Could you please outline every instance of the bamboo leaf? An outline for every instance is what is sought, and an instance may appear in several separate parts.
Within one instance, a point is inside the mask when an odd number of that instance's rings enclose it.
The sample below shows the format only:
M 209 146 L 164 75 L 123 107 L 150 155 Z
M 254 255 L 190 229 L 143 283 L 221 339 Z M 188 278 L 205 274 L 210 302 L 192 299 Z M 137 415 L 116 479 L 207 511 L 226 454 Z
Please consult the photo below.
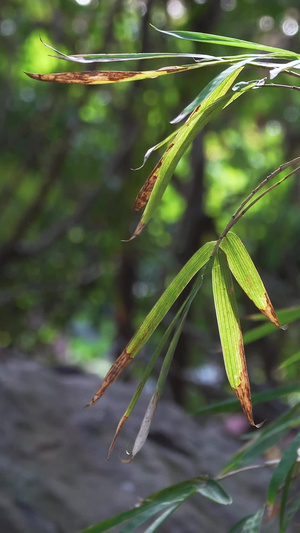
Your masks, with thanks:
M 169 146 L 153 170 L 139 193 L 134 206 L 137 212 L 146 206 L 144 213 L 132 237 L 133 238 L 139 235 L 151 218 L 159 203 L 178 163 L 184 153 L 193 140 L 203 127 L 219 113 L 227 104 L 240 96 L 245 89 L 239 92 L 226 94 L 243 68 L 246 60 L 226 69 L 226 76 L 223 72 L 223 81 L 216 87 L 208 93 L 206 98 L 201 105 L 197 107 L 189 117 L 184 125 L 179 129 L 177 134 L 173 141 Z
M 41 39 L 42 44 L 59 55 L 53 57 L 73 62 L 81 63 L 112 62 L 140 60 L 150 59 L 181 58 L 189 58 L 211 60 L 218 60 L 219 58 L 210 55 L 189 53 L 129 53 L 109 54 L 84 54 L 68 55 L 58 50 L 46 43 Z
M 122 529 L 119 533 L 128 533 L 151 518 L 160 513 L 165 513 L 167 509 L 176 508 L 193 495 L 198 493 L 222 505 L 227 505 L 232 503 L 232 499 L 218 482 L 205 476 L 200 476 L 172 486 L 153 494 L 143 501 L 141 505 L 129 511 L 120 514 L 82 531 L 81 533 L 104 533 L 119 525 L 131 520 L 131 524 L 128 524 L 128 529 Z
M 278 491 L 279 491 L 281 486 L 284 482 L 290 469 L 292 468 L 296 461 L 298 456 L 297 452 L 300 446 L 300 432 L 298 434 L 289 446 L 285 452 L 281 460 L 273 474 L 269 485 L 267 499 L 268 504 L 273 505 L 276 499 Z
M 250 441 L 230 459 L 230 460 L 223 471 L 224 474 L 234 469 L 237 469 L 247 464 L 262 454 L 269 448 L 277 443 L 282 438 L 293 428 L 300 426 L 299 405 L 296 405 L 278 418 L 275 422 L 271 424 L 259 432 L 259 435 Z
M 284 520 L 280 525 L 280 532 L 278 533 L 283 533 L 287 530 L 289 526 L 291 521 L 298 510 L 300 506 L 300 495 L 298 495 L 291 504 L 287 512 L 286 511 L 286 516 Z M 294 470 L 291 470 L 291 474 L 292 472 Z M 284 514 L 283 517 L 284 519 Z
M 299 351 L 294 354 L 286 359 L 283 363 L 282 362 L 279 367 L 280 369 L 287 368 L 285 367 L 292 365 L 290 364 L 298 363 L 300 359 L 300 351 Z
M 220 246 L 226 254 L 229 267 L 232 273 L 241 287 L 247 295 L 264 315 L 275 325 L 280 328 L 281 327 L 267 292 L 259 274 L 250 256 L 242 242 L 236 234 L 230 231 L 222 241 Z
M 41 81 L 70 84 L 94 85 L 103 84 L 117 83 L 157 78 L 161 76 L 183 72 L 199 68 L 200 64 L 196 63 L 196 64 L 177 66 L 169 66 L 154 70 L 144 71 L 94 71 L 72 72 L 66 72 L 46 74 L 29 73 L 25 72 L 26 75 L 33 79 Z
M 300 385 L 298 382 L 297 384 L 281 387 L 265 392 L 252 394 L 252 404 L 255 405 L 288 395 L 289 394 L 300 391 Z M 234 411 L 239 408 L 239 404 L 238 400 L 234 399 L 228 399 L 221 402 L 215 403 L 211 405 L 207 405 L 193 410 L 192 414 L 196 415 L 212 413 L 221 413 Z
M 229 382 L 240 402 L 250 424 L 255 426 L 253 418 L 250 386 L 243 344 L 243 338 L 240 326 L 232 279 L 225 253 L 219 249 L 214 259 L 212 274 L 214 301 L 225 366 L 226 371 Z
M 280 525 L 279 533 L 285 533 L 286 527 L 286 523 L 288 520 L 285 516 L 288 499 L 290 488 L 292 481 L 293 472 L 293 468 L 291 468 L 286 477 L 285 483 L 282 492 L 282 493 L 279 518 L 279 527 Z
M 264 512 L 264 508 L 262 508 L 254 514 L 248 516 L 244 518 L 240 521 L 232 528 L 230 530 L 228 533 L 258 533 L 262 530 L 261 529 L 262 520 Z
M 208 242 L 198 250 L 184 266 L 167 288 L 147 316 L 140 327 L 119 357 L 112 366 L 105 377 L 97 392 L 87 406 L 93 405 L 104 393 L 107 389 L 119 376 L 123 370 L 132 360 L 145 344 L 176 300 L 183 290 L 191 280 L 209 260 L 216 242 Z
M 272 324 L 268 323 L 253 329 L 245 333 L 244 338 L 244 344 L 248 344 L 266 336 L 271 334 L 273 332 L 279 330 Z M 294 308 L 283 309 L 278 311 L 277 314 L 278 318 L 281 323 L 290 323 L 295 321 L 300 318 L 300 307 L 292 307 Z M 261 315 L 254 315 L 250 317 L 254 320 L 265 320 L 265 317 Z
M 238 39 L 224 36 L 202 33 L 187 31 L 171 31 L 161 30 L 153 25 L 155 29 L 161 33 L 181 39 L 198 42 L 210 44 L 216 44 L 224 46 L 230 46 L 255 50 L 274 52 L 293 57 L 299 57 L 299 55 L 288 50 L 283 49 L 256 43 Z

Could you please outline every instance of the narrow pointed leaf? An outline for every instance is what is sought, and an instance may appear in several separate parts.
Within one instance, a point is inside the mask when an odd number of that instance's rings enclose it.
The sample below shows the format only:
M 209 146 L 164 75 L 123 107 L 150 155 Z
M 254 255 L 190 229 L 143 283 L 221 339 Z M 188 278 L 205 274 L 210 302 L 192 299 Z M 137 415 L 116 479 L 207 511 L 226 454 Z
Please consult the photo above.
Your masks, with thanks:
M 226 473 L 234 469 L 237 469 L 247 464 L 265 452 L 269 448 L 277 443 L 282 438 L 293 428 L 299 427 L 300 423 L 299 410 L 299 405 L 296 405 L 278 418 L 276 421 L 260 431 L 258 437 L 256 437 L 250 441 L 230 459 L 229 463 L 226 466 L 222 473 Z
M 285 452 L 279 464 L 274 472 L 269 485 L 267 498 L 267 502 L 272 505 L 275 503 L 276 498 L 281 486 L 284 482 L 290 469 L 292 468 L 296 461 L 298 456 L 297 452 L 300 447 L 300 434 L 299 432 L 293 441 L 289 446 Z
M 228 533 L 259 533 L 261 530 L 261 526 L 264 512 L 264 508 L 262 508 L 254 514 L 248 516 L 244 518 L 240 521 L 232 528 L 230 530 Z
M 240 402 L 250 424 L 255 425 L 253 418 L 250 386 L 245 356 L 244 349 L 242 332 L 240 326 L 236 301 L 234 292 L 233 283 L 225 253 L 219 249 L 214 259 L 213 269 L 212 273 L 214 302 L 223 354 L 225 367 L 228 379 Z
M 153 533 L 158 530 L 158 528 L 175 510 L 180 506 L 175 504 L 175 505 L 171 507 L 168 509 L 157 518 L 155 520 L 144 532 L 145 533 Z
M 300 495 L 298 495 L 291 504 L 282 523 L 280 525 L 281 527 L 279 533 L 284 533 L 287 531 L 290 524 L 294 516 L 299 509 L 300 505 Z
M 66 72 L 46 74 L 38 74 L 25 72 L 26 75 L 33 79 L 41 81 L 70 84 L 74 84 L 93 85 L 126 82 L 147 79 L 151 79 L 166 75 L 178 73 L 199 68 L 200 64 L 196 62 L 196 64 L 189 65 L 164 67 L 156 70 L 142 71 L 94 71 L 72 72 Z
M 282 387 L 265 392 L 252 394 L 252 404 L 255 405 L 285 396 L 292 393 L 300 391 L 300 383 L 295 384 Z M 211 413 L 221 413 L 234 411 L 239 408 L 239 404 L 238 400 L 234 399 L 227 399 L 227 400 L 198 408 L 192 411 L 192 415 L 196 415 Z
M 167 137 L 155 145 L 149 148 L 145 154 L 144 157 L 143 162 L 141 166 L 134 169 L 135 170 L 140 170 L 145 164 L 148 159 L 152 153 L 160 148 L 166 144 L 170 141 L 177 135 L 178 131 L 179 130 L 176 130 L 173 132 Z
M 134 206 L 137 212 L 146 206 L 144 213 L 133 235 L 133 238 L 140 234 L 144 227 L 148 223 L 157 207 L 163 195 L 177 165 L 183 154 L 196 136 L 210 120 L 211 120 L 227 105 L 231 98 L 236 99 L 240 94 L 226 94 L 243 68 L 244 61 L 226 69 L 227 74 L 222 81 L 193 112 L 182 127 L 178 131 L 177 135 L 169 146 L 160 160 L 157 164 L 139 193 Z
M 282 369 L 287 367 L 291 365 L 299 362 L 300 358 L 300 351 L 299 351 L 294 354 L 286 359 L 283 363 L 280 364 L 279 368 Z
M 121 524 L 130 520 L 134 520 L 137 518 L 140 525 L 156 515 L 165 511 L 175 506 L 177 507 L 193 495 L 200 493 L 206 497 L 222 505 L 227 505 L 232 503 L 232 499 L 218 482 L 205 476 L 200 476 L 172 486 L 153 494 L 143 501 L 141 505 L 131 510 L 120 514 L 82 531 L 81 533 L 104 533 Z M 124 528 L 120 533 L 124 532 Z
M 293 473 L 293 468 L 291 468 L 286 477 L 285 483 L 282 492 L 280 509 L 279 518 L 279 527 L 280 525 L 279 533 L 285 533 L 286 529 L 286 520 L 287 522 L 286 514 L 286 510 L 288 501 L 289 493 L 292 481 Z
M 191 305 L 203 281 L 203 274 L 196 282 L 190 294 L 183 305 L 180 320 L 172 339 L 164 359 L 156 386 L 147 409 L 139 431 L 133 446 L 132 452 L 130 454 L 130 458 L 124 462 L 128 463 L 132 461 L 136 455 L 141 449 L 147 439 L 152 421 L 167 378 L 173 357 L 176 348 L 186 319 Z
M 232 273 L 243 290 L 265 316 L 275 325 L 280 328 L 281 327 L 269 297 L 258 272 L 250 256 L 242 242 L 236 234 L 230 231 L 222 241 L 221 248 L 226 254 L 229 266 Z
M 183 290 L 191 280 L 209 260 L 216 242 L 209 242 L 200 248 L 184 266 L 167 288 L 147 316 L 138 330 L 119 357 L 111 367 L 98 390 L 91 401 L 87 406 L 93 405 L 104 393 L 107 389 L 119 376 L 123 370 L 132 360 L 144 345 L 150 337 Z
M 187 116 L 194 111 L 194 109 L 202 103 L 220 84 L 224 80 L 228 74 L 228 69 L 223 71 L 210 82 L 189 105 L 185 107 L 185 108 L 176 118 L 171 121 L 171 125 L 177 123 L 184 119 Z M 242 65 L 245 66 L 250 63 L 258 59 L 258 56 L 252 56 L 249 58 L 247 58 L 242 61 Z M 240 82 L 246 84 L 254 83 L 252 80 L 248 82 Z M 241 65 L 241 62 L 237 63 Z M 254 81 L 257 82 L 257 80 Z
M 263 325 L 246 332 L 244 336 L 244 344 L 248 344 L 266 336 L 271 334 L 273 332 L 279 330 L 272 324 L 268 323 Z M 292 307 L 294 308 L 283 309 L 278 311 L 277 314 L 279 321 L 284 324 L 293 322 L 300 319 L 300 307 Z M 265 316 L 258 315 L 254 315 L 252 319 L 258 320 L 258 316 L 260 320 L 265 320 Z
M 297 54 L 290 51 L 279 48 L 274 47 L 247 41 L 229 37 L 217 35 L 187 31 L 169 31 L 161 30 L 155 27 L 154 28 L 158 31 L 167 35 L 186 40 L 193 41 L 210 44 L 216 44 L 224 46 L 230 46 L 255 50 L 259 50 L 266 51 L 281 53 L 281 54 L 293 57 L 299 57 Z
M 83 63 L 110 62 L 126 61 L 150 59 L 179 58 L 190 58 L 210 60 L 214 60 L 219 59 L 211 55 L 187 53 L 134 53 L 104 54 L 84 54 L 68 55 L 58 50 L 46 43 L 41 39 L 42 44 L 53 51 L 58 54 L 55 58 L 61 59 L 73 62 Z

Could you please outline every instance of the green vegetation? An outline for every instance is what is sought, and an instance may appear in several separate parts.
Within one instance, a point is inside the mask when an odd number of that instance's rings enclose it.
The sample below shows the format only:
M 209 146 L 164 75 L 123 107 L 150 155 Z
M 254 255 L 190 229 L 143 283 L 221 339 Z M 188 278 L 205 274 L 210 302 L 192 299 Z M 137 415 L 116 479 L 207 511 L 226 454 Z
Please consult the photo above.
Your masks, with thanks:
M 172 366 L 183 369 L 201 364 L 196 358 L 195 344 L 190 341 L 189 361 L 182 361 L 179 345 L 186 323 L 190 321 L 211 336 L 215 334 L 208 302 L 213 297 L 227 377 L 250 424 L 260 429 L 213 480 L 201 476 L 151 495 L 137 508 L 89 528 L 85 533 L 105 531 L 126 522 L 123 533 L 133 531 L 152 518 L 145 531 L 154 531 L 188 498 L 197 492 L 221 504 L 232 503 L 219 482 L 247 468 L 275 467 L 263 507 L 234 526 L 231 531 L 260 532 L 266 503 L 280 533 L 286 531 L 300 505 L 299 497 L 295 493 L 299 456 L 299 387 L 292 383 L 300 371 L 291 372 L 299 358 L 299 335 L 295 330 L 284 333 L 285 324 L 299 319 L 298 228 L 299 223 L 297 129 L 300 55 L 286 47 L 275 31 L 269 45 L 221 36 L 222 24 L 216 25 L 214 33 L 158 30 L 153 52 L 132 50 L 132 37 L 140 17 L 116 3 L 108 15 L 106 40 L 96 44 L 104 49 L 108 36 L 112 44 L 110 54 L 83 54 L 80 38 L 74 56 L 63 50 L 50 47 L 55 61 L 42 63 L 37 48 L 35 31 L 24 45 L 28 58 L 26 73 L 35 80 L 53 82 L 53 88 L 27 80 L 22 99 L 26 104 L 40 98 L 41 111 L 30 125 L 34 138 L 23 140 L 20 157 L 12 158 L 8 152 L 3 159 L 6 178 L 1 192 L 4 201 L 2 259 L 6 277 L 15 282 L 6 294 L 8 307 L 3 315 L 2 345 L 13 345 L 31 353 L 43 344 L 53 347 L 64 329 L 68 338 L 76 321 L 87 330 L 82 350 L 92 359 L 87 340 L 100 325 L 101 343 L 97 335 L 93 338 L 95 351 L 108 349 L 114 337 L 122 352 L 105 375 L 89 406 L 97 402 L 148 341 L 149 363 L 141 372 L 139 387 L 120 421 L 109 454 L 121 429 L 130 415 L 151 372 L 157 384 L 127 462 L 131 461 L 144 445 L 156 407 L 167 379 L 172 383 Z M 262 339 L 275 339 L 265 358 L 265 373 L 257 371 L 259 364 L 252 364 L 255 386 L 266 382 L 271 389 L 256 402 L 294 392 L 285 412 L 262 428 L 254 420 L 244 345 Z M 122 168 L 139 165 L 145 152 L 144 165 L 148 167 L 151 154 L 163 147 L 164 151 L 138 194 L 134 206 L 142 214 L 135 228 L 129 222 L 124 236 L 124 222 L 129 220 L 129 208 L 137 191 L 133 179 L 126 179 Z M 294 437 L 278 461 L 248 465 L 287 436 Z M 149 8 L 143 29 L 144 44 L 151 31 L 148 21 L 167 28 L 163 6 Z M 253 312 L 252 302 L 270 322 L 243 332 L 239 321 Z M 287 37 L 298 34 L 297 19 L 288 11 L 282 11 L 282 31 Z M 274 3 L 272 15 L 255 14 L 261 29 L 264 23 L 280 20 L 280 4 Z M 75 70 L 75 64 L 104 63 L 109 65 L 109 70 Z M 234 404 L 226 402 L 197 408 L 203 412 L 234 408 Z M 201 395 L 187 391 L 184 403 L 193 410 Z M 258 270 L 275 272 L 267 291 Z M 167 275 L 163 286 L 158 287 L 161 270 L 162 247 Z M 178 128 L 166 125 L 175 107 L 179 113 L 172 123 L 185 122 Z M 281 283 L 282 289 L 274 298 L 282 309 L 274 313 L 273 288 Z M 134 68 L 115 70 L 115 61 L 134 63 Z M 248 298 L 235 293 L 232 275 Z M 227 47 L 243 48 L 242 53 L 228 56 Z M 116 263 L 119 267 L 119 291 L 114 287 Z M 95 33 L 86 26 L 90 46 L 94 45 Z M 25 143 L 35 141 L 36 153 L 27 151 Z M 164 317 L 172 310 L 175 316 L 167 327 Z M 157 377 L 153 368 L 162 355 L 161 369 Z M 7 131 L 11 144 L 19 131 Z M 71 70 L 52 74 L 67 63 Z M 148 69 L 145 62 L 154 60 L 159 65 Z M 133 316 L 133 293 L 139 303 Z M 42 39 L 52 43 L 53 35 L 44 34 Z M 113 327 L 106 316 L 117 316 Z M 243 14 L 247 21 L 249 7 L 245 4 Z M 17 74 L 16 87 L 25 83 Z M 113 91 L 102 84 L 117 84 Z M 40 168 L 44 168 L 42 181 L 38 181 Z M 183 112 L 180 103 L 181 93 L 185 102 Z M 101 90 L 86 86 L 101 84 Z M 19 110 L 13 110 L 11 120 L 18 115 Z M 157 52 L 157 44 L 167 51 Z M 146 80 L 144 90 L 138 80 Z M 212 291 L 208 289 L 212 273 Z

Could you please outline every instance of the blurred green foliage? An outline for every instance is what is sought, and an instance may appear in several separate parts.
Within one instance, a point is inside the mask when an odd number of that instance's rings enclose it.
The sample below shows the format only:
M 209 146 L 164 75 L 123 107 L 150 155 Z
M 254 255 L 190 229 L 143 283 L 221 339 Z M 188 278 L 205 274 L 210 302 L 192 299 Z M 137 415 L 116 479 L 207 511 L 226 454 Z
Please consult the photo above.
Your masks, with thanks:
M 37 0 L 24 3 L 17 0 L 2 1 L 0 26 L 1 125 L 0 252 L 0 346 L 4 349 L 12 347 L 31 354 L 35 352 L 82 362 L 113 354 L 126 342 L 168 282 L 180 268 L 188 239 L 196 230 L 201 243 L 218 235 L 241 200 L 264 177 L 283 162 L 299 154 L 299 93 L 291 91 L 254 91 L 234 104 L 206 129 L 196 156 L 202 161 L 202 172 L 193 162 L 194 152 L 185 155 L 153 221 L 141 237 L 130 243 L 120 242 L 130 236 L 138 220 L 132 209 L 135 196 L 158 158 L 154 153 L 141 171 L 131 171 L 142 163 L 144 152 L 175 129 L 169 123 L 218 71 L 208 69 L 118 86 L 87 87 L 36 83 L 26 77 L 22 71 L 51 72 L 84 68 L 49 57 L 49 50 L 41 44 L 40 39 L 66 53 L 166 51 L 176 52 L 231 53 L 221 48 L 168 38 L 154 31 L 149 22 L 163 29 L 187 29 L 237 37 L 299 51 L 298 23 L 300 16 L 297 2 L 246 0 L 168 0 L 112 0 L 106 3 L 95 0 Z M 263 275 L 274 304 L 280 307 L 299 303 L 299 257 L 300 189 L 296 178 L 264 198 L 239 224 L 237 230 Z M 212 363 L 222 363 L 216 347 L 216 327 L 210 293 L 204 286 L 188 325 L 193 341 L 187 361 L 197 366 L 209 357 Z M 299 349 L 299 333 L 293 329 L 280 341 L 252 349 L 249 366 L 260 367 L 259 354 L 265 354 L 265 374 L 280 381 L 281 374 L 274 375 L 273 366 Z M 202 182 L 202 190 L 195 203 L 211 223 L 199 229 L 193 226 L 189 192 L 197 179 Z M 162 60 L 141 65 L 134 62 L 125 67 L 119 63 L 102 68 L 133 69 L 160 67 L 170 62 Z M 242 299 L 239 304 L 245 316 L 253 311 Z M 250 78 L 262 75 L 251 71 Z

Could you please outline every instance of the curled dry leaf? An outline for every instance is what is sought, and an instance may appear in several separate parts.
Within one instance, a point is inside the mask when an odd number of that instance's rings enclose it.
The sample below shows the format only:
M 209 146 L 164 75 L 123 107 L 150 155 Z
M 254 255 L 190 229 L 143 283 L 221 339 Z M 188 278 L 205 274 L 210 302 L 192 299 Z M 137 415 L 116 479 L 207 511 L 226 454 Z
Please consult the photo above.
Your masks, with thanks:
M 46 74 L 38 74 L 25 72 L 25 74 L 33 79 L 40 81 L 71 84 L 81 84 L 86 85 L 103 84 L 116 83 L 156 78 L 165 75 L 182 72 L 200 67 L 196 64 L 192 65 L 176 66 L 164 67 L 159 69 L 146 71 L 94 71 L 72 72 L 66 72 Z

